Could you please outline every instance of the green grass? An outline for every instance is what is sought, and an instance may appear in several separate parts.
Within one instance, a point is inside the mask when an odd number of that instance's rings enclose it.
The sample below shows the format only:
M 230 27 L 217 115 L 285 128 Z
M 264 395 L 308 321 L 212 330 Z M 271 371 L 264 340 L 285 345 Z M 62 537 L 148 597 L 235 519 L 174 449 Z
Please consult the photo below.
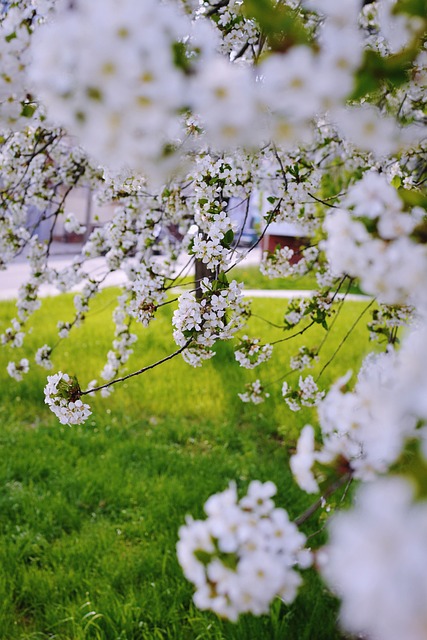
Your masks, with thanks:
M 317 290 L 319 287 L 315 277 L 312 273 L 301 276 L 294 276 L 286 278 L 269 278 L 261 274 L 258 266 L 248 266 L 246 267 L 236 267 L 230 272 L 229 277 L 234 279 L 239 282 L 244 281 L 246 289 L 262 289 L 271 290 L 276 289 L 293 290 Z M 358 284 L 352 283 L 348 292 L 358 294 L 363 293 L 357 285 Z M 342 292 L 347 291 L 347 283 L 343 285 Z
M 230 343 L 219 345 L 217 356 L 195 371 L 178 358 L 118 387 L 110 399 L 90 398 L 93 414 L 85 426 L 62 427 L 42 402 L 46 371 L 35 369 L 19 384 L 9 378 L 1 366 L 0 431 L 0 638 L 6 640 L 29 639 L 188 640 L 340 639 L 336 624 L 336 603 L 309 570 L 297 601 L 288 607 L 276 601 L 270 617 L 244 616 L 235 626 L 207 612 L 198 611 L 192 604 L 192 587 L 185 581 L 175 556 L 176 534 L 187 513 L 201 518 L 203 503 L 210 494 L 224 489 L 234 479 L 243 492 L 251 479 L 272 480 L 278 485 L 277 504 L 287 508 L 294 518 L 307 507 L 311 499 L 294 487 L 287 463 L 301 425 L 315 418 L 309 409 L 291 414 L 279 394 L 289 358 L 301 344 L 317 344 L 324 337 L 323 329 L 317 327 L 312 337 L 303 336 L 277 346 L 271 362 L 250 373 L 236 366 Z M 103 291 L 84 324 L 55 350 L 55 369 L 78 374 L 82 387 L 99 374 L 110 344 L 115 290 Z M 127 370 L 134 370 L 166 355 L 173 349 L 170 320 L 173 309 L 167 306 L 149 330 L 142 330 Z M 26 342 L 28 352 L 46 342 L 51 342 L 57 319 L 68 320 L 71 315 L 70 296 L 45 300 Z M 323 376 L 327 382 L 351 368 L 356 369 L 368 347 L 366 330 L 360 322 L 351 338 L 344 342 L 338 359 L 327 368 Z M 326 361 L 341 342 L 363 305 L 346 303 L 324 348 Z M 259 377 L 268 385 L 271 397 L 261 406 L 243 405 L 237 396 L 247 382 Z M 275 300 L 254 300 L 254 311 L 270 321 L 280 323 L 287 303 Z M 257 317 L 251 319 L 249 334 L 267 336 L 270 341 L 285 336 Z M 13 313 L 13 304 L 0 304 L 0 330 Z M 316 521 L 306 525 L 307 534 L 316 530 Z M 9 359 L 3 350 L 2 365 Z
M 245 288 L 250 289 L 265 289 L 269 290 L 276 289 L 301 290 L 314 290 L 318 288 L 317 282 L 315 276 L 310 274 L 298 277 L 278 278 L 269 278 L 261 274 L 258 266 L 248 266 L 244 267 L 235 267 L 230 273 L 230 277 L 240 282 L 245 282 Z
M 233 279 L 239 282 L 244 282 L 247 290 L 253 289 L 270 290 L 280 289 L 293 291 L 300 290 L 307 290 L 314 291 L 320 289 L 315 276 L 312 273 L 301 276 L 293 276 L 285 278 L 269 278 L 260 273 L 258 265 L 250 265 L 243 267 L 236 267 L 226 274 L 230 281 Z M 349 287 L 347 281 L 342 285 L 341 292 L 356 294 L 362 294 L 364 293 L 354 280 Z M 178 281 L 177 286 L 188 288 L 193 288 L 194 284 L 194 278 L 186 276 Z

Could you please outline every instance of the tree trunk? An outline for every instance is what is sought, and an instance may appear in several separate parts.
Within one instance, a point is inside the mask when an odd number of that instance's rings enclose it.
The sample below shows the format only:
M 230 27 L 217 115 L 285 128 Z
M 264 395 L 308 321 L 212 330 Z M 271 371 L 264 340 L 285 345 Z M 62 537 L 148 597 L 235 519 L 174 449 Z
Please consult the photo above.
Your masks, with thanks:
M 206 277 L 210 280 L 213 278 L 214 274 L 211 270 L 208 269 L 205 263 L 200 260 L 196 259 L 195 262 L 195 287 L 196 299 L 200 300 L 202 296 L 202 292 L 200 284 L 202 279 Z

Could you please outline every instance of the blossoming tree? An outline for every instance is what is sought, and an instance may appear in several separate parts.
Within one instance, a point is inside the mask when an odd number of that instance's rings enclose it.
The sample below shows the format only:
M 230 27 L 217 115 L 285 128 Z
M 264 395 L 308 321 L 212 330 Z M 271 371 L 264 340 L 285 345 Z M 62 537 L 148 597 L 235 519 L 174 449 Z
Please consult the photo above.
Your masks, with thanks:
M 271 358 L 274 346 L 244 332 L 251 308 L 232 272 L 249 250 L 240 249 L 229 206 L 232 198 L 248 212 L 251 195 L 259 193 L 266 227 L 273 222 L 296 222 L 311 240 L 297 260 L 289 247 L 264 252 L 260 270 L 267 277 L 314 273 L 319 289 L 309 298 L 291 300 L 282 329 L 299 335 L 317 323 L 327 328 L 335 304 L 355 282 L 376 301 L 370 323 L 371 336 L 385 338 L 385 349 L 367 357 L 354 383 L 348 374 L 329 389 L 320 389 L 312 376 L 301 373 L 296 389 L 286 381 L 281 391 L 291 410 L 316 405 L 319 423 L 303 428 L 290 466 L 301 490 L 324 497 L 353 478 L 360 483 L 353 508 L 331 518 L 327 548 L 307 549 L 305 537 L 273 501 L 275 485 L 254 480 L 240 499 L 233 484 L 206 502 L 206 521 L 188 520 L 179 533 L 178 557 L 187 578 L 195 585 L 195 603 L 234 621 L 243 612 L 266 613 L 275 596 L 291 603 L 303 579 L 300 571 L 313 563 L 342 601 L 341 622 L 346 630 L 376 639 L 423 639 L 427 628 L 427 494 L 427 230 L 425 93 L 427 68 L 425 0 L 377 0 L 373 2 L 322 0 L 18 0 L 3 4 L 0 28 L 2 66 L 0 79 L 1 171 L 0 266 L 5 269 L 17 254 L 27 253 L 32 275 L 19 292 L 16 317 L 0 338 L 8 352 L 18 352 L 24 341 L 27 321 L 40 305 L 39 288 L 46 282 L 65 292 L 80 283 L 73 319 L 58 321 L 58 338 L 63 341 L 81 322 L 108 273 L 122 269 L 127 277 L 114 312 L 115 336 L 100 378 L 82 389 L 77 379 L 62 371 L 48 377 L 45 401 L 63 424 L 82 424 L 91 412 L 85 397 L 98 392 L 107 396 L 117 383 L 180 356 L 192 367 L 214 356 L 218 340 L 234 340 L 237 365 L 252 369 Z M 122 371 L 136 339 L 131 325 L 149 325 L 185 271 L 176 269 L 179 255 L 204 263 L 209 275 L 200 282 L 200 296 L 190 289 L 179 295 L 172 322 L 176 350 L 160 361 L 128 374 Z M 68 232 L 83 232 L 81 222 L 63 210 L 68 193 L 79 185 L 91 186 L 100 201 L 117 206 L 110 222 L 92 231 L 69 267 L 57 271 L 49 260 L 55 229 L 62 219 Z M 324 354 L 304 346 L 291 358 L 290 369 L 303 372 Z M 239 394 L 243 402 L 263 402 L 266 394 L 258 378 Z M 42 344 L 34 357 L 37 364 L 52 370 L 54 346 Z M 30 362 L 18 356 L 6 368 L 17 381 L 29 372 Z M 98 277 L 89 274 L 88 261 L 105 255 L 105 273 Z M 152 249 L 160 230 L 164 229 L 161 261 Z M 40 224 L 48 225 L 48 240 L 39 238 Z M 410 449 L 404 476 L 399 465 Z

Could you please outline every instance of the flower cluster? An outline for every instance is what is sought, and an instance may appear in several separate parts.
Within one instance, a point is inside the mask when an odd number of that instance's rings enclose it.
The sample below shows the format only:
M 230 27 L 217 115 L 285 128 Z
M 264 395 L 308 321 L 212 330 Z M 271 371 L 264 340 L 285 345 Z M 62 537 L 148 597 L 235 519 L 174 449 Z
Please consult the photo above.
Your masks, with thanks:
M 380 301 L 389 304 L 410 304 L 425 293 L 425 275 L 427 268 L 427 246 L 414 240 L 416 227 L 423 220 L 424 210 L 420 208 L 413 208 L 410 212 L 404 211 L 404 204 L 397 191 L 390 185 L 385 177 L 373 171 L 366 173 L 360 181 L 351 186 L 343 203 L 345 207 L 336 211 L 326 219 L 325 226 L 328 236 L 324 244 L 325 250 L 333 270 L 337 275 L 349 274 L 360 278 L 362 288 L 367 292 L 377 296 Z
M 258 366 L 262 363 L 270 359 L 274 348 L 269 344 L 261 345 L 259 339 L 251 339 L 247 336 L 243 336 L 240 342 L 239 347 L 235 352 L 235 357 L 240 366 L 248 369 L 252 369 Z
M 415 328 L 405 339 L 399 352 L 389 349 L 386 353 L 368 356 L 364 362 L 353 390 L 349 391 L 346 387 L 350 379 L 351 372 L 336 382 L 318 407 L 318 412 L 323 446 L 317 451 L 314 445 L 313 427 L 307 426 L 301 435 L 296 454 L 290 461 L 298 482 L 303 489 L 308 485 L 315 488 L 316 463 L 344 468 L 361 480 L 371 480 L 379 474 L 386 472 L 401 456 L 405 442 L 409 439 L 422 439 L 424 431 L 417 429 L 418 422 L 425 424 L 427 417 L 427 406 L 422 389 L 427 379 L 418 363 L 420 358 L 425 357 L 426 349 L 424 343 L 426 329 Z
M 238 395 L 242 402 L 246 403 L 259 404 L 265 401 L 265 399 L 269 397 L 270 393 L 266 392 L 259 379 L 258 379 L 253 382 L 245 385 L 247 391 L 243 393 L 239 393 Z
M 312 367 L 314 362 L 319 360 L 319 357 L 315 349 L 311 349 L 306 346 L 301 346 L 298 351 L 298 354 L 290 358 L 290 366 L 292 370 L 301 370 Z
M 61 424 L 80 424 L 84 423 L 91 413 L 89 405 L 82 402 L 80 398 L 81 392 L 77 379 L 61 372 L 47 377 L 48 382 L 44 390 L 45 396 L 45 402 L 51 410 L 58 418 Z
M 2 61 L 2 70 L 0 76 L 0 117 L 1 127 L 6 126 L 18 129 L 25 127 L 29 119 L 34 113 L 38 106 L 27 92 L 27 81 L 26 72 L 30 59 L 29 47 L 34 26 L 43 16 L 41 3 L 35 3 L 30 0 L 25 0 L 19 3 L 6 3 L 11 5 L 5 13 L 5 5 L 3 5 L 0 20 L 0 54 Z M 45 4 L 47 11 L 51 4 L 49 0 Z
M 178 309 L 174 313 L 172 322 L 175 329 L 173 335 L 178 346 L 184 347 L 183 356 L 186 361 L 193 366 L 199 366 L 203 360 L 210 358 L 215 354 L 210 350 L 217 340 L 224 340 L 231 339 L 238 330 L 242 327 L 246 306 L 243 300 L 242 288 L 235 280 L 230 283 L 216 281 L 217 287 L 206 278 L 201 283 L 203 296 L 199 303 L 194 293 L 186 292 L 180 297 Z
M 59 9 L 54 21 L 39 28 L 33 37 L 31 79 L 40 97 L 47 106 L 51 120 L 65 126 L 83 141 L 86 149 L 107 164 L 119 168 L 123 165 L 141 168 L 151 167 L 167 153 L 167 149 L 183 132 L 178 112 L 187 105 L 183 71 L 175 63 L 174 56 L 191 29 L 189 22 L 172 4 L 147 0 L 143 2 L 110 0 L 106 2 L 97 0 L 88 4 L 79 4 Z
M 44 368 L 49 370 L 53 368 L 53 364 L 51 360 L 52 349 L 49 345 L 45 344 L 37 350 L 35 357 L 35 363 Z
M 24 358 L 17 364 L 12 361 L 8 363 L 7 367 L 7 371 L 10 377 L 14 378 L 15 380 L 20 381 L 23 379 L 23 374 L 28 373 L 29 369 L 29 363 L 28 359 Z
M 78 220 L 74 214 L 69 213 L 66 218 L 64 222 L 64 227 L 67 233 L 80 235 L 85 233 L 86 229 Z
M 275 253 L 264 252 L 262 258 L 260 268 L 260 272 L 264 275 L 273 278 L 286 277 L 292 275 L 294 272 L 293 266 L 291 261 L 294 256 L 294 251 L 288 247 L 279 248 Z
M 179 533 L 180 539 L 177 546 L 178 558 L 185 575 L 196 587 L 194 601 L 199 608 L 212 610 L 224 617 L 235 621 L 241 613 L 251 612 L 257 615 L 268 612 L 270 603 L 276 596 L 290 604 L 294 599 L 302 578 L 294 568 L 298 564 L 304 568 L 310 564 L 310 553 L 304 549 L 305 537 L 290 520 L 285 509 L 275 508 L 272 498 L 276 492 L 276 486 L 271 482 L 252 481 L 245 496 L 238 501 L 236 486 L 232 483 L 228 489 L 209 498 L 204 507 L 207 519 L 203 521 L 187 518 L 187 524 L 181 527 Z
M 291 328 L 298 324 L 302 319 L 306 317 L 309 310 L 310 303 L 308 299 L 300 298 L 293 298 L 288 306 L 287 311 L 284 317 L 284 323 L 287 328 Z
M 427 584 L 424 571 L 427 561 L 427 501 L 414 502 L 414 488 L 404 477 L 381 479 L 360 488 L 356 495 L 355 506 L 351 511 L 336 515 L 330 525 L 330 543 L 319 558 L 324 578 L 337 595 L 344 600 L 340 615 L 343 626 L 352 633 L 382 639 L 399 640 L 403 637 L 413 640 L 420 640 L 424 637 L 427 623 L 427 613 L 424 604 L 427 597 Z
M 51 0 L 3 1 L 0 22 L 0 117 L 1 129 L 0 270 L 19 255 L 29 263 L 30 275 L 18 292 L 17 316 L 1 336 L 2 347 L 20 349 L 30 315 L 38 309 L 45 284 L 64 292 L 78 284 L 74 317 L 57 324 L 61 340 L 83 321 L 93 299 L 110 274 L 127 278 L 114 313 L 115 335 L 101 377 L 110 381 L 128 360 L 136 338 L 130 328 L 134 321 L 147 326 L 195 259 L 210 271 L 199 297 L 188 291 L 180 296 L 173 318 L 174 338 L 185 360 L 195 366 L 214 355 L 215 341 L 234 337 L 249 317 L 241 286 L 225 277 L 244 256 L 238 241 L 245 228 L 259 224 L 265 241 L 282 224 L 301 244 L 264 252 L 261 269 L 269 278 L 314 274 L 321 291 L 289 302 L 281 329 L 298 334 L 320 325 L 328 333 L 344 306 L 337 303 L 354 282 L 379 301 L 367 328 L 389 345 L 385 353 L 367 357 L 353 387 L 348 376 L 337 381 L 323 398 L 312 376 L 300 377 L 297 388 L 282 386 L 290 408 L 318 405 L 318 426 L 303 428 L 290 466 L 302 489 L 314 494 L 349 478 L 373 483 L 360 492 L 356 507 L 333 523 L 323 576 L 343 600 L 342 623 L 347 630 L 381 640 L 400 638 L 419 640 L 425 636 L 425 581 L 419 568 L 425 565 L 425 504 L 412 494 L 402 479 L 377 480 L 401 462 L 420 492 L 424 492 L 427 453 L 427 243 L 425 173 L 427 59 L 424 4 L 415 0 L 311 0 L 256 3 L 239 0 L 93 0 L 89 2 L 55 2 Z M 186 575 L 197 585 L 196 603 L 233 619 L 244 611 L 265 612 L 276 594 L 290 602 L 301 579 L 293 569 L 301 536 L 271 501 L 273 486 L 254 483 L 240 502 L 233 487 L 206 503 L 207 522 L 190 522 L 182 529 L 179 551 Z M 52 239 L 65 232 L 83 232 L 82 221 L 67 200 L 74 187 L 83 187 L 109 213 L 90 234 L 78 256 L 65 269 L 52 262 Z M 59 372 L 47 380 L 46 401 L 64 424 L 81 423 L 91 412 L 75 379 Z M 271 356 L 271 345 L 244 337 L 236 351 L 236 360 L 250 368 Z M 302 348 L 290 361 L 292 371 L 303 371 L 322 353 L 327 333 L 317 349 Z M 258 379 L 239 396 L 244 402 L 261 403 L 268 395 Z M 17 358 L 6 367 L 14 379 L 23 377 L 29 361 Z M 36 352 L 36 362 L 51 369 L 52 349 L 46 344 Z
M 193 177 L 195 182 L 194 189 L 194 203 L 195 213 L 194 220 L 198 228 L 198 232 L 191 240 L 191 252 L 211 270 L 225 270 L 231 266 L 232 262 L 235 237 L 234 228 L 239 210 L 243 209 L 243 217 L 247 215 L 250 202 L 252 185 L 252 172 L 248 162 L 227 157 L 219 159 L 209 154 L 200 157 L 195 167 L 197 171 Z
M 14 318 L 12 321 L 12 326 L 6 329 L 4 333 L 1 336 L 1 343 L 4 345 L 8 344 L 11 348 L 12 347 L 18 348 L 22 346 L 24 339 L 25 334 L 21 330 L 21 325 L 18 320 Z
M 398 305 L 379 305 L 378 308 L 373 310 L 372 315 L 372 319 L 367 326 L 370 331 L 370 339 L 373 340 L 387 339 L 388 343 L 392 343 L 397 333 L 398 328 L 408 326 L 413 318 L 414 309 L 410 307 Z
M 282 394 L 287 404 L 292 411 L 298 411 L 301 409 L 301 405 L 309 407 L 317 406 L 324 396 L 324 392 L 319 390 L 317 385 L 312 376 L 310 374 L 304 378 L 300 375 L 298 385 L 298 389 L 292 389 L 286 381 L 282 384 Z
M 165 281 L 164 277 L 155 274 L 145 265 L 141 264 L 136 267 L 132 268 L 131 298 L 127 306 L 127 310 L 129 314 L 140 322 L 143 326 L 147 327 L 153 318 L 157 308 L 165 299 L 164 285 Z
M 283 247 L 278 248 L 273 252 L 264 252 L 260 266 L 260 272 L 264 275 L 270 278 L 285 278 L 291 276 L 299 276 L 305 274 L 313 265 L 318 255 L 318 250 L 314 247 L 308 247 L 297 253 L 287 245 Z
M 109 381 L 113 379 L 117 374 L 122 365 L 126 363 L 133 352 L 132 345 L 137 341 L 137 336 L 130 332 L 131 318 L 129 318 L 125 311 L 127 299 L 127 294 L 124 294 L 118 298 L 119 306 L 113 311 L 113 319 L 115 323 L 115 338 L 112 345 L 113 349 L 110 349 L 107 355 L 107 361 L 101 373 L 101 377 L 105 380 Z M 102 391 L 103 395 L 108 395 L 113 391 L 111 386 Z

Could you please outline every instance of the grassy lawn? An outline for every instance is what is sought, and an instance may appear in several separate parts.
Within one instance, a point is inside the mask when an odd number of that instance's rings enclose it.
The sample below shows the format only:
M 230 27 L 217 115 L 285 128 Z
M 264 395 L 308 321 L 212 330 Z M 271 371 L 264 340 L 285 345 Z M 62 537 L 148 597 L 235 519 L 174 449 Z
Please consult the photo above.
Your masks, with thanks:
M 261 274 L 259 267 L 250 265 L 251 266 L 237 267 L 232 270 L 229 277 L 235 279 L 239 282 L 244 280 L 246 289 L 268 289 L 309 290 L 314 290 L 318 288 L 316 278 L 311 274 L 297 277 L 279 278 L 269 278 Z
M 316 278 L 313 274 L 308 274 L 301 276 L 295 276 L 284 278 L 269 278 L 261 274 L 258 265 L 249 265 L 242 267 L 236 266 L 226 275 L 230 281 L 234 279 L 238 282 L 244 282 L 247 290 L 253 289 L 272 290 L 280 289 L 293 291 L 300 290 L 307 290 L 314 291 L 319 288 Z M 364 293 L 354 280 L 349 287 L 347 280 L 342 286 L 340 293 L 364 294 Z M 184 287 L 188 289 L 192 289 L 194 285 L 194 278 L 187 276 L 178 280 L 177 287 Z
M 0 639 L 8 639 L 208 640 L 334 640 L 342 637 L 336 627 L 336 602 L 319 584 L 313 571 L 305 572 L 306 582 L 293 606 L 273 603 L 271 617 L 245 616 L 234 626 L 192 606 L 192 587 L 185 581 L 175 556 L 176 534 L 187 513 L 202 518 L 202 505 L 211 493 L 223 490 L 231 479 L 244 491 L 250 479 L 273 480 L 278 486 L 277 504 L 288 509 L 292 518 L 298 516 L 312 500 L 294 487 L 288 467 L 289 455 L 301 426 L 315 419 L 309 408 L 296 414 L 290 412 L 280 396 L 281 381 L 298 346 L 320 343 L 325 331 L 317 327 L 312 336 L 305 335 L 277 346 L 271 363 L 249 372 L 237 367 L 230 344 L 219 345 L 216 357 L 194 371 L 179 358 L 118 387 L 110 399 L 90 398 L 93 414 L 85 426 L 62 427 L 42 402 L 46 372 L 36 368 L 19 384 L 6 375 L 7 353 L 1 352 L 0 445 Z M 83 389 L 92 378 L 99 376 L 111 338 L 111 317 L 116 291 L 104 290 L 88 316 L 86 324 L 61 343 L 54 355 L 55 369 L 77 374 Z M 147 365 L 173 350 L 170 321 L 173 307 L 166 307 L 150 329 L 141 331 L 128 371 Z M 71 297 L 46 298 L 27 340 L 28 348 L 51 342 L 56 321 L 71 318 Z M 333 361 L 322 376 L 327 382 L 357 366 L 368 349 L 367 331 L 361 322 L 341 349 L 339 361 Z M 343 308 L 324 347 L 325 362 L 332 355 L 364 305 L 347 303 Z M 257 377 L 269 386 L 270 400 L 258 406 L 242 404 L 236 394 Z M 283 300 L 254 300 L 255 312 L 280 324 L 286 304 Z M 250 335 L 279 339 L 285 334 L 257 317 L 250 320 Z M 12 302 L 0 304 L 0 331 L 14 312 Z M 314 520 L 305 526 L 306 533 L 315 532 L 320 524 Z
M 261 274 L 259 267 L 255 265 L 243 267 L 237 267 L 232 270 L 229 275 L 229 279 L 234 279 L 239 282 L 244 281 L 246 289 L 264 289 L 271 290 L 275 289 L 296 290 L 317 290 L 319 286 L 313 274 L 308 274 L 301 276 L 294 276 L 286 278 L 269 278 Z M 349 287 L 349 292 L 359 294 L 362 292 L 355 282 Z M 343 292 L 347 291 L 347 282 L 342 289 Z

